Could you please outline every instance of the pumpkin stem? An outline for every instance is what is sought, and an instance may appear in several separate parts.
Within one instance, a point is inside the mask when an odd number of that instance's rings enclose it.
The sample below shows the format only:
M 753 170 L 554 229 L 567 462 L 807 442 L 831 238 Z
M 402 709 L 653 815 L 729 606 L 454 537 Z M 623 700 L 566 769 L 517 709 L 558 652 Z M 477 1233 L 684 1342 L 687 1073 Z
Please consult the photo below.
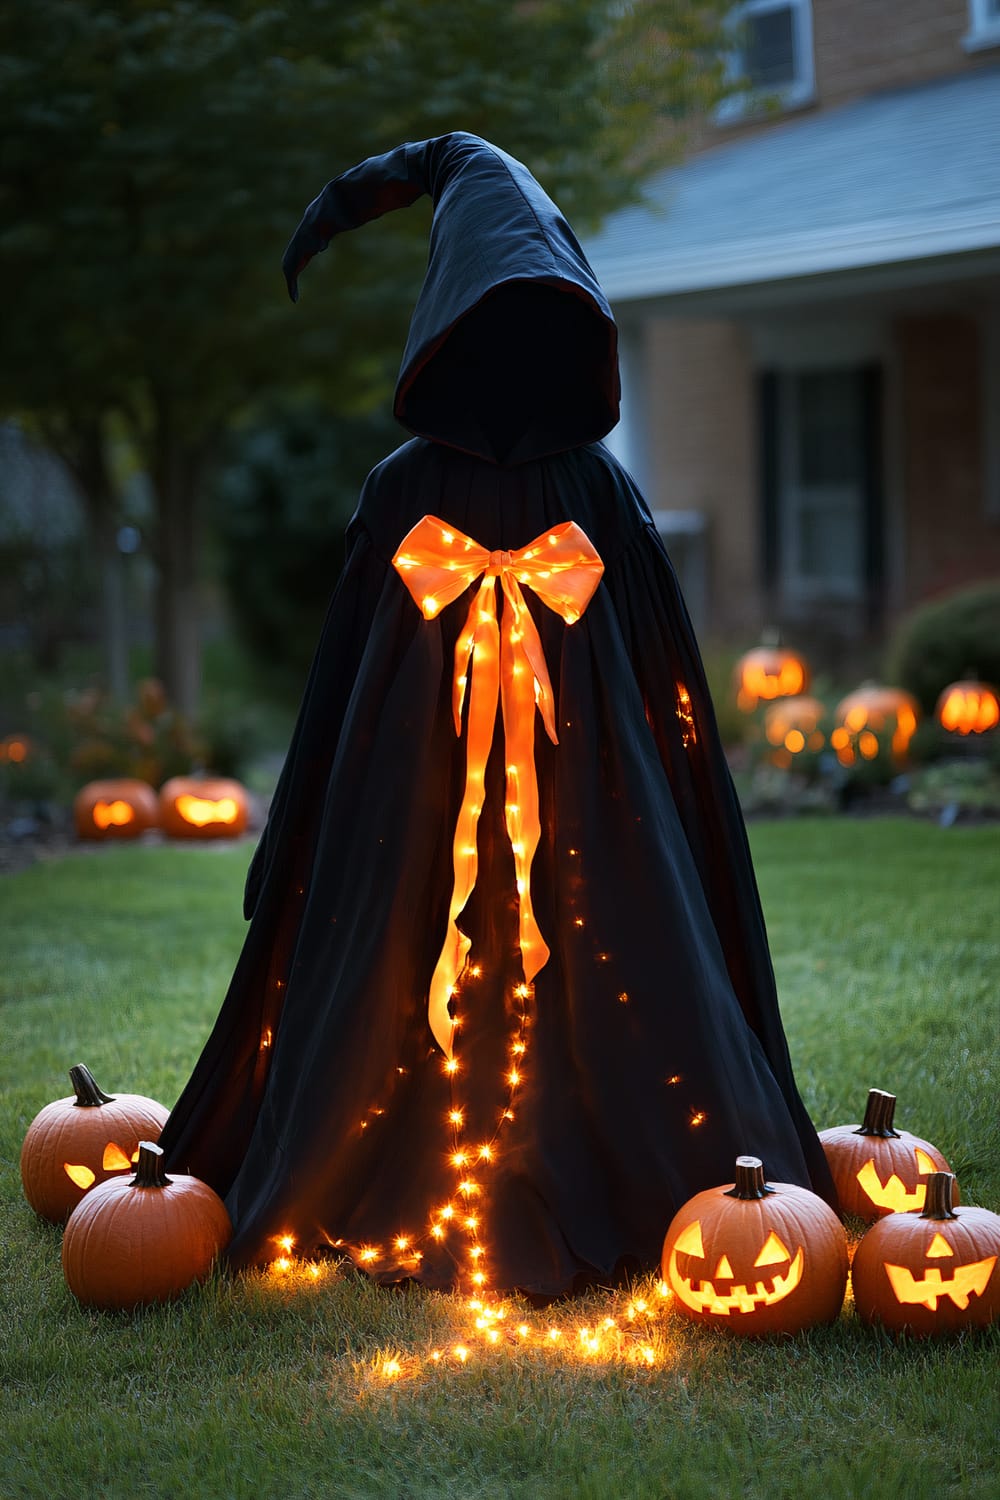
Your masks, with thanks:
M 936 1171 L 927 1175 L 925 1205 L 920 1217 L 933 1220 L 945 1220 L 959 1218 L 953 1210 L 953 1189 L 956 1179 L 954 1174 L 948 1172 Z
M 726 1191 L 725 1195 L 744 1201 L 748 1201 L 762 1198 L 775 1192 L 765 1181 L 762 1159 L 751 1156 L 741 1156 L 736 1159 L 735 1174 L 735 1182 L 733 1188 Z
M 148 1188 L 162 1188 L 170 1184 L 172 1180 L 166 1176 L 163 1161 L 164 1151 L 157 1145 L 151 1142 L 145 1141 L 139 1143 L 136 1172 L 131 1185 Z
M 893 1122 L 896 1099 L 895 1095 L 879 1089 L 870 1089 L 868 1096 L 864 1119 L 861 1126 L 852 1133 L 867 1136 L 876 1136 L 884 1138 L 898 1138 L 899 1134 L 893 1127 Z
M 100 1089 L 88 1068 L 82 1065 L 75 1065 L 69 1069 L 69 1075 L 76 1097 L 74 1106 L 87 1107 L 99 1106 L 113 1101 L 115 1096 L 109 1096 Z

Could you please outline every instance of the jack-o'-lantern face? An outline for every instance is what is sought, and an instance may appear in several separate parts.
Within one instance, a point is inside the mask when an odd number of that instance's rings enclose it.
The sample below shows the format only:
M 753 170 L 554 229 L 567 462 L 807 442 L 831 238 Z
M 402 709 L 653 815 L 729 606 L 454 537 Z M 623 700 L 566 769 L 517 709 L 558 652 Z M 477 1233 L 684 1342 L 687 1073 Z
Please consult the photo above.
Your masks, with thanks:
M 74 801 L 74 819 L 77 832 L 80 838 L 98 840 L 136 838 L 159 823 L 158 797 L 150 785 L 132 778 L 91 782 L 80 791 Z
M 874 1158 L 870 1158 L 856 1174 L 856 1180 L 872 1205 L 876 1208 L 893 1212 L 902 1212 L 923 1208 L 926 1197 L 926 1182 L 918 1182 L 908 1186 L 894 1170 L 884 1180 L 880 1177 Z M 920 1147 L 915 1147 L 913 1153 L 917 1176 L 925 1176 L 939 1168 L 936 1162 Z
M 842 1307 L 847 1277 L 847 1251 L 843 1228 L 834 1212 L 811 1192 L 790 1184 L 766 1184 L 760 1158 L 737 1157 L 735 1184 L 701 1192 L 681 1207 L 668 1228 L 662 1254 L 662 1275 L 674 1298 L 677 1311 L 688 1317 L 744 1336 L 795 1332 L 818 1323 L 833 1321 Z
M 995 688 L 984 682 L 966 680 L 953 683 L 944 689 L 939 698 L 936 709 L 937 718 L 942 727 L 950 733 L 962 735 L 983 734 L 995 728 L 1000 722 L 1000 695 Z
M 750 1269 L 738 1259 L 739 1271 L 735 1271 L 728 1253 L 719 1255 L 710 1274 L 700 1221 L 696 1220 L 681 1231 L 668 1258 L 667 1280 L 675 1295 L 687 1306 L 697 1311 L 727 1317 L 734 1313 L 752 1313 L 755 1309 L 781 1302 L 799 1286 L 803 1276 L 804 1252 L 802 1245 L 798 1245 L 793 1254 L 773 1228 L 763 1241 Z
M 922 1276 L 910 1267 L 884 1262 L 884 1268 L 896 1300 L 901 1304 L 921 1305 L 935 1313 L 939 1298 L 948 1298 L 958 1309 L 965 1310 L 969 1305 L 970 1295 L 983 1296 L 998 1260 L 995 1254 L 974 1262 L 957 1264 L 955 1251 L 944 1232 L 936 1231 L 925 1252 L 927 1261 L 942 1261 L 924 1269 Z
M 238 837 L 247 827 L 248 805 L 246 790 L 236 781 L 215 778 L 178 777 L 166 782 L 160 793 L 160 815 L 162 828 L 170 837 L 213 838 Z
M 861 1125 L 843 1125 L 820 1131 L 820 1138 L 833 1176 L 842 1212 L 869 1221 L 891 1214 L 924 1210 L 929 1177 L 935 1172 L 949 1170 L 946 1159 L 933 1143 L 893 1126 L 896 1096 L 881 1089 L 870 1089 Z M 957 1186 L 953 1195 L 958 1202 Z
M 967 1327 L 985 1327 L 1000 1317 L 1000 1277 L 996 1270 L 1000 1246 L 1000 1217 L 980 1207 L 957 1207 L 953 1202 L 954 1174 L 935 1171 L 928 1176 L 926 1205 L 922 1213 L 890 1214 L 878 1221 L 859 1242 L 852 1266 L 855 1310 L 864 1323 L 880 1322 L 890 1330 L 924 1336 L 944 1335 Z
M 736 665 L 737 704 L 743 712 L 753 712 L 761 701 L 770 702 L 776 699 L 797 696 L 803 693 L 809 682 L 809 669 L 803 657 L 788 649 L 775 646 L 762 646 L 745 653 Z
M 99 1175 L 104 1179 L 116 1173 L 129 1170 L 138 1160 L 138 1147 L 129 1157 L 116 1142 L 110 1141 L 105 1145 L 101 1158 L 100 1168 L 96 1170 L 86 1164 L 63 1162 L 63 1169 L 66 1175 L 77 1187 L 86 1190 L 96 1182 Z
M 160 1134 L 169 1112 L 155 1100 L 135 1094 L 107 1095 L 99 1088 L 86 1066 L 78 1065 L 69 1070 L 75 1095 L 50 1103 L 32 1120 L 21 1150 L 21 1170 L 25 1196 L 38 1214 L 54 1222 L 63 1222 L 92 1187 L 131 1169 L 137 1160 L 140 1141 Z

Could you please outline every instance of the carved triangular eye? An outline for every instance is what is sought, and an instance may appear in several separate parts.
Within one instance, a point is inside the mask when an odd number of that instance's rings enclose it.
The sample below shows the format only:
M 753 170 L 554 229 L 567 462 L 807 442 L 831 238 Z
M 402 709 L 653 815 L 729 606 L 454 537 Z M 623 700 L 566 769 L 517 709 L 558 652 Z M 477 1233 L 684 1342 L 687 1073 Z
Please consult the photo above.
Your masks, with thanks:
M 727 1256 L 723 1255 L 716 1268 L 714 1275 L 715 1279 L 733 1279 L 733 1272 Z
M 919 1172 L 922 1176 L 923 1175 L 937 1170 L 935 1163 L 929 1155 L 919 1147 L 915 1147 L 915 1154 Z
M 109 1142 L 105 1148 L 103 1155 L 102 1166 L 104 1171 L 114 1171 L 126 1169 L 131 1165 L 129 1159 L 114 1142 Z
M 704 1249 L 700 1225 L 700 1221 L 696 1220 L 682 1231 L 675 1243 L 675 1248 L 677 1252 L 689 1254 L 702 1258 L 704 1257 Z
M 64 1163 L 64 1170 L 76 1186 L 85 1190 L 91 1186 L 95 1180 L 95 1173 L 86 1166 Z
M 790 1252 L 773 1230 L 769 1235 L 757 1258 L 754 1263 L 755 1267 L 776 1264 L 790 1259 Z
M 941 1232 L 936 1232 L 926 1253 L 928 1259 L 933 1258 L 954 1257 L 954 1252 Z

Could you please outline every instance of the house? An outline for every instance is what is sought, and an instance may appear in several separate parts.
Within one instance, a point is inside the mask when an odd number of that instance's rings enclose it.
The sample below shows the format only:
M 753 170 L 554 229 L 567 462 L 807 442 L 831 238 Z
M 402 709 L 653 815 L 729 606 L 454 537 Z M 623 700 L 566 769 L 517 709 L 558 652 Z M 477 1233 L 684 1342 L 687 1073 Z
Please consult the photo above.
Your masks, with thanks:
M 954 587 L 1000 573 L 1000 0 L 745 0 L 737 68 L 753 87 L 723 104 L 684 164 L 650 183 L 646 204 L 615 214 L 586 248 L 621 325 L 624 419 L 609 440 L 643 487 L 678 567 L 697 626 L 720 638 L 747 642 L 767 623 L 832 650 L 881 639 L 902 610 Z

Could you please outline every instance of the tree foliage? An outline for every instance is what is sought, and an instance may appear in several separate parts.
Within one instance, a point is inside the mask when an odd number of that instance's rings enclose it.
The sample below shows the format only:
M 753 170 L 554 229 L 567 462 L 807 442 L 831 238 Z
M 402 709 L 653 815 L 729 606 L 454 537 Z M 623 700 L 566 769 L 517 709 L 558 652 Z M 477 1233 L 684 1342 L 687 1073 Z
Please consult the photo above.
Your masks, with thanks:
M 308 298 L 296 313 L 287 303 L 278 267 L 283 247 L 306 203 L 338 170 L 399 143 L 459 128 L 482 134 L 526 160 L 582 230 L 638 195 L 643 178 L 673 150 L 675 121 L 717 98 L 720 79 L 720 0 L 296 0 L 296 4 L 245 0 L 209 5 L 189 0 L 36 0 L 0 10 L 0 272 L 8 291 L 0 366 L 0 413 L 28 414 L 71 463 L 108 534 L 110 424 L 118 424 L 151 477 L 159 517 L 153 545 L 163 584 L 159 626 L 164 667 L 176 694 L 192 696 L 175 659 L 191 638 L 199 497 L 223 432 L 250 404 L 279 390 L 308 389 L 342 412 L 364 411 L 386 396 L 425 259 L 427 207 L 394 216 L 338 243 L 309 279 Z

